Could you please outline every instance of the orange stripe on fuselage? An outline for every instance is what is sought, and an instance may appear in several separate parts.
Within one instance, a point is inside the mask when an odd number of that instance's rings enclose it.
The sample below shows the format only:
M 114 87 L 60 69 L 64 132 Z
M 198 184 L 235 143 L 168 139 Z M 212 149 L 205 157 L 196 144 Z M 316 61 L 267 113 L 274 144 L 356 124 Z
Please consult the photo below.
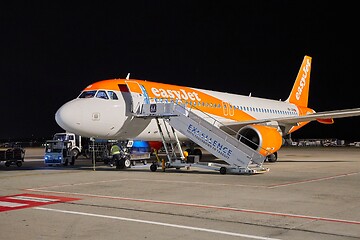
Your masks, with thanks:
M 179 100 L 188 107 L 196 108 L 206 113 L 211 114 L 233 120 L 238 121 L 252 120 L 256 119 L 243 111 L 238 109 L 235 111 L 233 116 L 229 115 L 225 116 L 223 108 L 223 102 L 222 100 L 196 89 L 188 87 L 154 82 L 143 80 L 109 79 L 111 80 L 105 80 L 93 83 L 85 88 L 84 91 L 91 90 L 96 90 L 100 89 L 109 90 L 119 91 L 119 84 L 126 84 L 126 81 L 136 81 L 145 88 L 150 99 L 167 99 L 168 101 L 175 100 Z
M 105 80 L 99 81 L 87 86 L 84 90 L 84 91 L 93 90 L 103 89 L 104 90 L 110 90 L 119 91 L 119 87 L 118 84 L 125 84 L 125 81 L 122 79 L 112 79 L 108 80 Z
M 183 104 L 190 108 L 191 106 L 204 112 L 218 116 L 224 117 L 223 102 L 222 100 L 210 95 L 203 92 L 199 90 L 188 87 L 173 85 L 149 82 L 145 82 L 141 85 L 143 85 L 147 92 L 150 98 L 161 98 L 170 100 L 176 99 L 181 100 Z M 241 110 L 234 111 L 234 116 L 227 116 L 225 117 L 232 120 L 241 121 L 255 119 Z

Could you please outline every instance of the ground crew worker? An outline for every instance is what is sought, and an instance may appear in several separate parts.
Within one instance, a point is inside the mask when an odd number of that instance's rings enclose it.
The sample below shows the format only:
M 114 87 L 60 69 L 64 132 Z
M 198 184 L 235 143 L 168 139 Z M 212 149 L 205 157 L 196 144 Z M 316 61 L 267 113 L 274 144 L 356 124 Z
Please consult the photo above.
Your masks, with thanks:
M 120 161 L 120 157 L 121 149 L 117 144 L 113 144 L 110 151 L 112 157 L 111 158 L 110 165 L 111 167 L 114 165 L 114 161 L 116 163 Z
M 184 151 L 183 154 L 185 159 L 183 160 L 187 161 L 187 158 L 189 154 L 188 151 Z

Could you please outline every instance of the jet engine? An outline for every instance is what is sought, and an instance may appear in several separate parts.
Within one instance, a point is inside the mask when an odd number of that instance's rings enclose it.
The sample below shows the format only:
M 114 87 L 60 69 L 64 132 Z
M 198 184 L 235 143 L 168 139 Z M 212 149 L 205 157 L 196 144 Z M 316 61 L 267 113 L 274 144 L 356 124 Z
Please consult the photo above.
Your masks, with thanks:
M 249 125 L 240 129 L 238 133 L 238 139 L 243 143 L 253 149 L 257 151 L 264 156 L 267 156 L 274 153 L 278 151 L 282 145 L 283 142 L 281 133 L 274 127 L 259 125 Z

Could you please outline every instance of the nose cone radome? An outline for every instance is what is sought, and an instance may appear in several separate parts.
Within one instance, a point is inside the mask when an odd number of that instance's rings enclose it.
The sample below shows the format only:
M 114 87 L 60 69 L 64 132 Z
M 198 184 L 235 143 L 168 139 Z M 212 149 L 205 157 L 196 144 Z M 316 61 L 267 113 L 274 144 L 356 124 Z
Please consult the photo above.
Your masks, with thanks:
M 58 125 L 65 130 L 69 132 L 72 132 L 77 133 L 79 128 L 81 124 L 81 107 L 77 101 L 73 100 L 65 104 L 59 108 L 55 115 L 55 119 Z

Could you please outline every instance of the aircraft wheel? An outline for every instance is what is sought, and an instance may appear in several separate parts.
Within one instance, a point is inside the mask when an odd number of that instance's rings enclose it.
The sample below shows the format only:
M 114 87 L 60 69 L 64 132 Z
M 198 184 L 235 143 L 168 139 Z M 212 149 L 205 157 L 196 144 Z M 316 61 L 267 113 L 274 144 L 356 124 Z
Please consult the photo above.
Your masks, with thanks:
M 271 154 L 268 156 L 267 157 L 268 162 L 269 162 L 273 163 L 277 161 L 277 152 L 276 152 L 272 154 Z
M 12 162 L 6 161 L 5 164 L 6 167 L 10 167 L 11 163 Z
M 143 165 L 147 165 L 147 160 L 144 160 L 142 161 Z
M 16 163 L 17 167 L 21 167 L 22 166 L 22 162 L 21 161 L 17 161 Z
M 221 167 L 220 170 L 220 174 L 226 174 L 226 168 L 225 167 Z
M 136 166 L 136 161 L 131 161 L 131 165 L 134 166 Z
M 157 166 L 154 164 L 153 163 L 150 167 L 150 169 L 153 173 L 154 172 L 157 170 Z

